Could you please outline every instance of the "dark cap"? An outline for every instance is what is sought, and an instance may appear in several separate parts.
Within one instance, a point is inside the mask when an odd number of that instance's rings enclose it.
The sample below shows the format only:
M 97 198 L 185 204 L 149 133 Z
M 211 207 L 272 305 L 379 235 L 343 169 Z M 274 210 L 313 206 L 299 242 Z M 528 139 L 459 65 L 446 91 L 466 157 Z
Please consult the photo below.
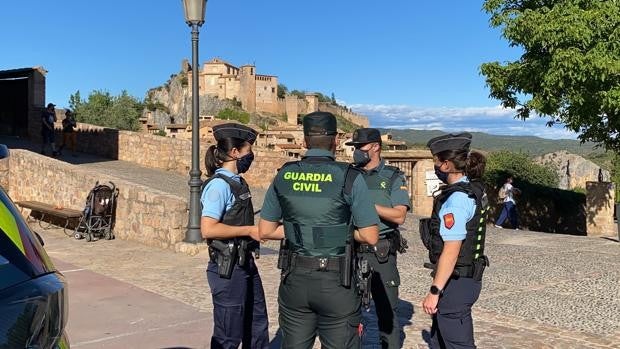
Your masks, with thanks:
M 48 103 L 46 108 L 55 107 L 56 105 L 52 103 Z
M 247 126 L 235 123 L 227 123 L 213 126 L 213 130 L 214 138 L 218 141 L 224 138 L 234 138 L 241 139 L 250 143 L 253 144 L 256 139 L 257 131 Z
M 433 156 L 441 152 L 448 150 L 463 150 L 468 151 L 470 147 L 472 136 L 470 133 L 464 132 L 462 133 L 452 133 L 433 138 L 428 141 L 427 145 L 430 149 Z
M 73 115 L 73 112 L 69 109 L 68 108 L 65 112 L 65 115 Z
M 352 138 L 352 141 L 344 143 L 347 145 L 361 145 L 370 143 L 377 142 L 381 143 L 381 135 L 379 130 L 374 128 L 362 128 L 354 131 Z
M 335 117 L 332 113 L 319 111 L 308 114 L 303 118 L 303 127 L 304 135 L 307 136 L 336 135 L 337 133 L 337 122 Z

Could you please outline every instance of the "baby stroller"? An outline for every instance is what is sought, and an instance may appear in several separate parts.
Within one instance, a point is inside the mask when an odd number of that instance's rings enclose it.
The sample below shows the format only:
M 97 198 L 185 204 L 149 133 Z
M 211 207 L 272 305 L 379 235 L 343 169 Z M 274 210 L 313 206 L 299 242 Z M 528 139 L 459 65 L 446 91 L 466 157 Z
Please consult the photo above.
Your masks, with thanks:
M 84 238 L 88 241 L 103 237 L 108 240 L 114 239 L 113 229 L 115 221 L 116 201 L 119 191 L 111 181 L 108 185 L 103 185 L 96 182 L 95 187 L 89 192 L 83 214 L 78 225 L 75 230 L 74 235 L 75 239 L 80 239 Z

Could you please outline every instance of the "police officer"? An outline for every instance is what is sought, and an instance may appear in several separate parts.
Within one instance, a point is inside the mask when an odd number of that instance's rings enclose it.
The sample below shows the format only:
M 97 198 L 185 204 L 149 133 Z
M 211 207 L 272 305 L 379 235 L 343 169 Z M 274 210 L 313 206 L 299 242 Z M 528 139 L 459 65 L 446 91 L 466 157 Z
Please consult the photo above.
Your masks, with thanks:
M 379 335 L 382 348 L 400 348 L 400 327 L 397 315 L 399 276 L 397 265 L 397 251 L 404 251 L 405 245 L 397 226 L 404 223 L 407 212 L 410 208 L 410 201 L 408 195 L 406 181 L 403 173 L 397 167 L 386 165 L 381 156 L 381 136 L 379 130 L 372 128 L 360 128 L 353 133 L 352 140 L 344 145 L 353 145 L 355 149 L 353 155 L 354 164 L 359 168 L 363 169 L 362 173 L 372 197 L 375 207 L 380 218 L 379 228 L 380 234 L 380 240 L 376 245 L 360 244 L 357 250 L 361 258 L 368 260 L 373 272 L 371 280 L 371 291 L 378 321 Z M 369 312 L 363 312 L 365 324 L 372 319 Z
M 432 315 L 431 343 L 433 348 L 475 348 L 471 307 L 478 299 L 481 289 L 482 274 L 489 261 L 484 255 L 486 223 L 488 204 L 483 183 L 480 181 L 487 161 L 481 153 L 469 151 L 472 135 L 467 133 L 445 135 L 431 139 L 427 144 L 433 156 L 435 171 L 438 178 L 446 184 L 434 199 L 432 215 L 430 219 L 421 220 L 420 227 L 423 243 L 429 250 L 430 263 L 424 265 L 433 269 L 433 279 L 428 293 L 421 304 L 425 312 Z
M 374 245 L 378 240 L 377 224 L 379 220 L 365 183 L 358 170 L 347 164 L 335 161 L 334 153 L 336 148 L 337 123 L 333 114 L 325 112 L 313 112 L 303 118 L 304 142 L 307 151 L 302 160 L 288 163 L 281 168 L 267 191 L 261 213 L 259 228 L 261 238 L 272 239 L 283 239 L 280 257 L 286 256 L 286 263 L 278 263 L 282 269 L 282 279 L 279 289 L 279 324 L 282 331 L 282 348 L 291 349 L 312 348 L 317 334 L 324 349 L 359 348 L 360 340 L 358 332 L 361 319 L 360 298 L 355 282 L 351 281 L 352 236 L 358 241 Z M 281 219 L 285 231 L 281 234 L 276 230 Z
M 209 246 L 210 259 L 207 270 L 207 276 L 213 300 L 214 327 L 211 342 L 211 348 L 237 348 L 243 342 L 243 348 L 268 348 L 269 344 L 267 312 L 262 282 L 253 258 L 252 252 L 258 250 L 258 227 L 254 225 L 254 214 L 249 187 L 240 174 L 248 170 L 253 160 L 252 145 L 255 141 L 257 132 L 251 128 L 238 124 L 228 123 L 212 127 L 217 144 L 208 148 L 205 159 L 207 173 L 210 178 L 203 185 L 201 200 L 202 206 L 201 231 Z

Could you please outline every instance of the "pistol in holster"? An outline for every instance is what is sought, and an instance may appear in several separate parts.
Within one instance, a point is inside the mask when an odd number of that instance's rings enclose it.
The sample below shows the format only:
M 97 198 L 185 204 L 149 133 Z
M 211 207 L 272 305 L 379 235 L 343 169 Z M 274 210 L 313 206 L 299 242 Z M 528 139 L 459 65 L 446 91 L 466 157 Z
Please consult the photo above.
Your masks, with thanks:
M 490 264 L 488 257 L 484 255 L 473 261 L 473 274 L 472 278 L 476 281 L 481 281 L 483 276 L 484 271 Z
M 292 269 L 292 252 L 288 242 L 286 238 L 280 240 L 280 246 L 277 264 L 277 268 L 281 270 L 281 280 L 284 281 Z
M 245 266 L 247 262 L 247 258 L 250 253 L 254 253 L 256 259 L 260 258 L 260 243 L 252 239 L 246 238 L 242 238 L 238 240 L 237 246 L 238 252 L 238 258 L 239 258 L 238 262 L 239 266 Z
M 209 253 L 212 261 L 216 263 L 218 267 L 218 273 L 221 278 L 230 279 L 235 265 L 237 262 L 237 257 L 238 249 L 233 240 L 226 242 L 219 240 L 211 240 L 209 243 Z
M 392 245 L 391 250 L 394 254 L 395 253 L 397 252 L 402 254 L 406 252 L 406 251 L 409 247 L 408 245 L 408 241 L 404 238 L 401 232 L 397 229 L 395 229 L 391 237 L 391 241 Z
M 346 288 L 350 288 L 351 286 L 352 273 L 354 256 L 354 249 L 352 241 L 347 241 L 345 247 L 345 252 L 344 256 L 340 260 L 340 282 L 342 286 Z
M 361 296 L 362 305 L 368 310 L 370 306 L 371 294 L 372 270 L 369 264 L 367 259 L 363 258 L 358 258 L 356 271 L 358 288 Z
M 431 218 L 422 218 L 419 222 L 419 231 L 422 242 L 426 249 L 429 250 L 431 249 Z

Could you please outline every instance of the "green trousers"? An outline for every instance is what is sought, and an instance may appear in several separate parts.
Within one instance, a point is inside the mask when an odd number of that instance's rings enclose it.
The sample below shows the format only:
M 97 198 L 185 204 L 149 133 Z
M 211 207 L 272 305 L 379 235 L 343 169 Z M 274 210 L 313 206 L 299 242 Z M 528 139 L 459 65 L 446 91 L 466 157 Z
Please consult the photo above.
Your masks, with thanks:
M 367 312 L 363 312 L 364 322 L 366 328 L 373 327 L 368 325 L 368 321 L 378 321 L 379 338 L 382 349 L 400 348 L 401 334 L 401 329 L 397 315 L 398 297 L 398 287 L 400 284 L 400 279 L 397 267 L 397 256 L 391 253 L 386 261 L 381 264 L 374 253 L 361 253 L 360 256 L 369 260 L 369 266 L 373 268 L 373 273 L 371 287 L 372 298 L 374 302 L 376 313 L 375 317 Z
M 323 349 L 356 349 L 360 347 L 359 325 L 361 320 L 360 304 L 360 297 L 355 286 L 348 288 L 341 286 L 340 278 L 337 272 L 320 271 L 295 268 L 280 285 L 278 301 L 279 305 L 279 323 L 282 334 L 282 349 L 312 349 L 317 333 Z

